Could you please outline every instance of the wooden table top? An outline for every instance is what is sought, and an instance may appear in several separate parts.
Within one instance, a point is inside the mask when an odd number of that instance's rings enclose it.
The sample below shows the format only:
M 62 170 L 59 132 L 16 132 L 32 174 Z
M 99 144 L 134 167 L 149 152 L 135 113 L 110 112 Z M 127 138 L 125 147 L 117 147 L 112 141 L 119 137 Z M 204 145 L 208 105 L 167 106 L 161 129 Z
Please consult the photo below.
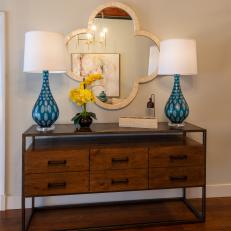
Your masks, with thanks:
M 185 123 L 185 126 L 180 128 L 175 128 L 169 127 L 167 122 L 158 122 L 158 128 L 154 129 L 139 128 L 135 128 L 119 127 L 119 123 L 93 123 L 89 129 L 83 129 L 77 130 L 73 124 L 56 124 L 54 131 L 45 132 L 41 132 L 36 130 L 37 125 L 33 125 L 27 130 L 23 134 L 23 136 L 80 136 L 92 136 L 90 137 L 99 136 L 115 136 L 122 135 L 126 136 L 147 135 L 177 134 L 179 135 L 186 132 L 205 132 L 205 129 L 189 123 Z

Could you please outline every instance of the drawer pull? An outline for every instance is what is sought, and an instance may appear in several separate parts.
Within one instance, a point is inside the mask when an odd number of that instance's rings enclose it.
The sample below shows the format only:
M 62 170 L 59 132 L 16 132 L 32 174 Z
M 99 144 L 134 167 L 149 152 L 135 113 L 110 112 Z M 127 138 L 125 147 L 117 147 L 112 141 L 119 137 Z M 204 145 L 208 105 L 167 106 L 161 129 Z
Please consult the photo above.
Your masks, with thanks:
M 66 187 L 66 182 L 61 182 L 59 183 L 48 183 L 48 188 L 51 189 L 64 188 Z
M 129 160 L 129 158 L 127 157 L 123 157 L 121 158 L 112 158 L 112 163 L 117 163 L 124 162 L 128 162 Z
M 52 167 L 59 166 L 66 166 L 67 162 L 66 160 L 56 160 L 58 161 L 54 160 L 56 161 L 48 161 L 48 166 Z
M 187 155 L 170 155 L 170 160 L 174 161 L 175 160 L 187 160 L 188 156 L 187 158 Z
M 171 176 L 168 178 L 172 181 L 187 181 L 188 177 L 186 176 Z
M 128 184 L 129 182 L 130 181 L 126 178 L 127 179 L 113 179 L 111 180 L 111 184 Z

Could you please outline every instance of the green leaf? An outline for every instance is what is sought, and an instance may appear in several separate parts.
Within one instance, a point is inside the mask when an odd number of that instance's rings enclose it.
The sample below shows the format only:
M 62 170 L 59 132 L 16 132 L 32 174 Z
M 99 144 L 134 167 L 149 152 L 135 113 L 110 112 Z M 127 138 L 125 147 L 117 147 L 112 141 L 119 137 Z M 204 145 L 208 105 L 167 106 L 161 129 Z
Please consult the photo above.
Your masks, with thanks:
M 78 113 L 70 120 L 72 121 L 79 120 L 81 118 L 81 114 L 79 113 Z
M 79 124 L 79 122 L 81 118 L 81 116 L 79 116 L 74 120 L 73 120 L 75 125 Z
M 97 120 L 96 114 L 92 112 L 89 112 L 89 116 L 96 120 Z

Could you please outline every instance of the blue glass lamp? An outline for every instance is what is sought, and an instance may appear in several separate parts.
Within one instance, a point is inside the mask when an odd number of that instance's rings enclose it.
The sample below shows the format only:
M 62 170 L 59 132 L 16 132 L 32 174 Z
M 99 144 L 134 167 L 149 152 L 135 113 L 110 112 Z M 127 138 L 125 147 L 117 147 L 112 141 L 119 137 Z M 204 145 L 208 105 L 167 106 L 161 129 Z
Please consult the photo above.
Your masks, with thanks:
M 166 116 L 170 121 L 168 126 L 181 127 L 185 125 L 183 123 L 189 114 L 189 107 L 183 95 L 180 84 L 180 80 L 181 76 L 193 75 L 197 75 L 197 63 L 196 44 L 195 40 L 187 39 L 171 39 L 160 42 L 160 46 L 159 71 L 159 75 L 174 75 L 174 83 L 171 95 L 170 96 L 165 107 L 165 112 Z
M 32 116 L 33 120 L 37 123 L 37 131 L 49 131 L 55 129 L 54 122 L 58 119 L 59 115 L 59 110 L 57 105 L 52 95 L 49 84 L 49 73 L 65 73 L 66 70 L 64 36 L 61 34 L 52 32 L 36 31 L 31 31 L 26 33 L 25 38 L 24 66 L 24 72 L 33 73 L 42 73 L 43 77 L 42 84 L 42 88 L 39 96 L 33 108 L 32 112 Z

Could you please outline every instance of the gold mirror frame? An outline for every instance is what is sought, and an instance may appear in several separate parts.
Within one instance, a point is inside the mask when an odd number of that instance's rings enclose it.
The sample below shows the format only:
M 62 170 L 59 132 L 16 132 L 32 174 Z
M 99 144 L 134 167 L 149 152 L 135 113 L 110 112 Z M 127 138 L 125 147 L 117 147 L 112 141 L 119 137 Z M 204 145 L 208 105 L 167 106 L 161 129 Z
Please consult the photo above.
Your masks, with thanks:
M 133 21 L 134 29 L 134 36 L 143 36 L 148 38 L 152 40 L 156 45 L 159 48 L 160 41 L 155 35 L 148 31 L 142 29 L 140 25 L 140 22 L 137 15 L 133 9 L 132 9 L 128 6 L 122 3 L 118 2 L 110 2 L 101 5 L 95 9 L 91 15 L 90 15 L 88 23 L 88 28 L 84 29 L 80 29 L 73 31 L 66 35 L 65 40 L 66 46 L 67 46 L 70 40 L 74 37 L 80 34 L 85 34 L 89 32 L 92 25 L 93 25 L 96 15 L 104 9 L 110 7 L 116 7 L 121 9 L 127 12 L 131 17 Z M 101 101 L 96 97 L 95 102 L 97 105 L 104 109 L 111 110 L 118 110 L 123 108 L 127 106 L 134 100 L 138 93 L 139 85 L 140 84 L 146 83 L 151 81 L 157 76 L 157 72 L 152 74 L 153 75 L 140 77 L 137 81 L 134 82 L 132 90 L 127 98 L 126 98 L 120 102 L 113 104 L 108 104 Z M 82 81 L 81 78 L 76 77 L 73 72 L 70 70 L 68 72 L 67 70 L 67 75 L 71 78 L 78 81 Z

